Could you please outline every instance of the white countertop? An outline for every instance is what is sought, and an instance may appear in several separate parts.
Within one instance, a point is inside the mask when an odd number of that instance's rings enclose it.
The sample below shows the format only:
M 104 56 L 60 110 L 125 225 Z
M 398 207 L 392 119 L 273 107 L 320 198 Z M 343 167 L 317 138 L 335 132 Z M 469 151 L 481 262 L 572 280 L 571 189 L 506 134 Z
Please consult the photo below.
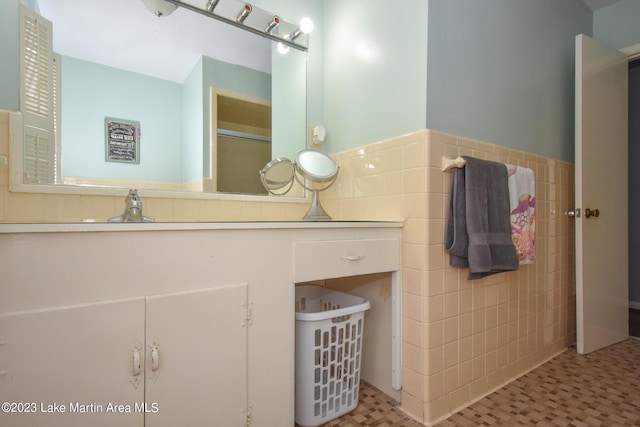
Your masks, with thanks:
M 399 228 L 403 226 L 403 222 L 364 221 L 268 221 L 262 222 L 257 222 L 162 222 L 136 223 L 94 223 L 90 222 L 84 223 L 0 223 L 0 234 L 25 233 L 90 232 L 137 231 L 168 231 L 191 230 L 224 230 L 279 229 L 317 229 L 328 228 L 332 229 L 347 228 Z

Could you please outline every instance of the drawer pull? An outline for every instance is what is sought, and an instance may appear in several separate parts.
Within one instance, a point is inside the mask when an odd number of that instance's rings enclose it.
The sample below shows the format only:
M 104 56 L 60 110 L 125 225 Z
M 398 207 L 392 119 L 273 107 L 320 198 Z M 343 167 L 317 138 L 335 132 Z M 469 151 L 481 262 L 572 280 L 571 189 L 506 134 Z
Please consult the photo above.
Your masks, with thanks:
M 341 256 L 341 260 L 345 262 L 356 262 L 361 260 L 365 258 L 365 256 L 361 255 L 347 255 L 342 257 Z

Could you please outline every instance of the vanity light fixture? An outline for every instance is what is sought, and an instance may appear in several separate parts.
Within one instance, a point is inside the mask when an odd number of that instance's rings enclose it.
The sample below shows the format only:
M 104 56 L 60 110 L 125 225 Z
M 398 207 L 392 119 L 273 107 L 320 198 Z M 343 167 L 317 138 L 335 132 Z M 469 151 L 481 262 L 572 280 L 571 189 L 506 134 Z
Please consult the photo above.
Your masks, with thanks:
M 158 16 L 166 16 L 178 7 L 192 11 L 253 33 L 277 42 L 284 47 L 292 47 L 301 51 L 308 51 L 307 41 L 294 42 L 294 38 L 298 37 L 302 34 L 308 34 L 313 27 L 313 23 L 308 17 L 302 20 L 298 29 L 293 32 L 294 37 L 287 34 L 281 35 L 274 29 L 279 28 L 281 33 L 289 33 L 291 28 L 296 28 L 290 23 L 278 16 L 259 8 L 255 8 L 250 4 L 241 2 L 243 6 L 238 14 L 230 16 L 217 12 L 224 7 L 218 8 L 220 0 L 197 0 L 204 4 L 198 7 L 185 0 L 142 0 L 149 10 Z M 270 20 L 268 26 L 254 26 L 251 21 L 265 22 L 263 20 Z M 249 19 L 249 23 L 245 22 L 250 13 L 258 17 L 254 19 Z M 156 5 L 163 5 L 162 9 Z M 282 53 L 280 47 L 278 52 Z
M 280 18 L 276 15 L 274 15 L 272 21 L 269 23 L 265 29 L 265 32 L 270 33 L 278 26 L 280 22 Z
M 243 6 L 243 7 L 236 17 L 236 21 L 239 23 L 243 23 L 247 17 L 248 17 L 252 10 L 252 6 L 246 2 Z
M 218 4 L 220 0 L 208 0 L 206 7 L 206 8 L 209 12 L 213 13 L 213 12 L 215 8 Z
M 158 17 L 169 16 L 177 7 L 175 4 L 162 0 L 141 0 L 147 9 Z

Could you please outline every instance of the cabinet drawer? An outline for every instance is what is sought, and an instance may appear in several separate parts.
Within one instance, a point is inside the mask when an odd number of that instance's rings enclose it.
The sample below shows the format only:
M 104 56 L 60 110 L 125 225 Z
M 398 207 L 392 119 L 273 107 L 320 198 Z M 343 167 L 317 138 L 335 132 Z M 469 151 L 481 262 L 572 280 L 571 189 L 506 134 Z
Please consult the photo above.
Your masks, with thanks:
M 382 272 L 400 270 L 400 254 L 401 248 L 399 239 L 390 238 L 391 239 L 334 240 L 328 241 L 296 242 L 294 250 L 294 274 L 295 282 L 301 282 Z

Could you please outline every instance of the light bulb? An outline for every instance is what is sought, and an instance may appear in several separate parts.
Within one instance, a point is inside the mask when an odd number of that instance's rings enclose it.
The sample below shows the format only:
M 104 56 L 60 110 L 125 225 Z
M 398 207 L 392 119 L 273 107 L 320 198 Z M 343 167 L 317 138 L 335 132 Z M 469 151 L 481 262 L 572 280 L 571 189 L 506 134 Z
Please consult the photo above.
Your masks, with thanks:
M 308 17 L 304 17 L 300 22 L 300 29 L 303 33 L 308 34 L 312 32 L 314 27 L 313 21 Z
M 176 9 L 176 5 L 163 0 L 142 0 L 147 9 L 158 17 L 168 16 Z
M 277 47 L 277 51 L 281 54 L 283 55 L 287 54 L 289 50 L 289 46 L 288 46 L 281 42 L 278 42 Z

